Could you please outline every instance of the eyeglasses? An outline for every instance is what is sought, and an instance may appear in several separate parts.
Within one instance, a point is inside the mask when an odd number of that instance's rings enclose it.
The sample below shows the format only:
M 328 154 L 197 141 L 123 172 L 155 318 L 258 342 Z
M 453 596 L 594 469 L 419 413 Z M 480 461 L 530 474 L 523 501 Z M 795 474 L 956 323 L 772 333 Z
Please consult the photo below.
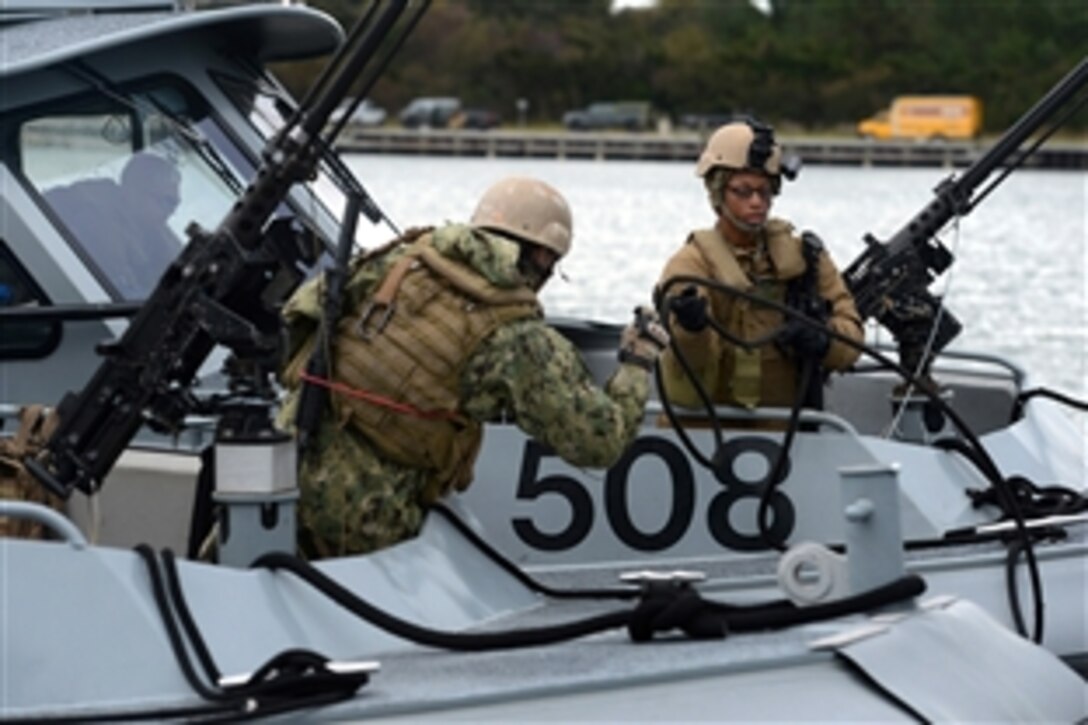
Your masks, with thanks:
M 726 190 L 743 200 L 749 200 L 753 195 L 757 195 L 765 202 L 769 202 L 773 196 L 773 190 L 769 187 L 765 187 L 757 188 L 744 185 L 745 186 L 727 186 Z

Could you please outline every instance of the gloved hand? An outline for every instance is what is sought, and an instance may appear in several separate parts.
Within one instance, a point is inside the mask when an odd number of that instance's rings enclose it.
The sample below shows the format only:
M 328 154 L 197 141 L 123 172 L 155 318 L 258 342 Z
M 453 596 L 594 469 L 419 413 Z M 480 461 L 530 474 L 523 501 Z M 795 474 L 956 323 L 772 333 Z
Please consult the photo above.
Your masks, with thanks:
M 635 320 L 622 331 L 618 357 L 621 362 L 634 364 L 652 372 L 657 359 L 669 342 L 669 335 L 661 324 L 657 313 L 652 307 L 642 306 L 634 309 Z
M 776 339 L 780 347 L 791 350 L 799 358 L 808 358 L 820 362 L 826 354 L 830 346 L 830 337 L 825 330 L 810 326 L 797 319 L 791 318 Z
M 670 298 L 668 305 L 679 325 L 690 332 L 700 332 L 708 326 L 707 302 L 706 298 L 698 296 L 695 286 L 689 285 L 683 289 L 680 295 Z

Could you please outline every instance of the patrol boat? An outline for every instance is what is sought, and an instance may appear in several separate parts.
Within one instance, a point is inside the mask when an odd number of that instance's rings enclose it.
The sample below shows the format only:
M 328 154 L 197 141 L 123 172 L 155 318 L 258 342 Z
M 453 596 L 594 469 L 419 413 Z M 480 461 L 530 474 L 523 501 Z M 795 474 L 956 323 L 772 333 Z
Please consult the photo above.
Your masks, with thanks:
M 306 8 L 260 5 L 193 12 L 149 1 L 78 2 L 5 3 L 3 16 L 3 208 L 0 390 L 8 404 L 56 403 L 56 431 L 37 427 L 29 410 L 1 460 L 5 488 L 36 499 L 39 483 L 70 497 L 65 513 L 24 499 L 0 502 L 7 526 L 42 527 L 48 540 L 0 538 L 0 716 L 13 720 L 240 719 L 288 713 L 310 719 L 800 719 L 1074 721 L 1088 716 L 1086 682 L 1062 660 L 1084 663 L 1083 443 L 1050 398 L 1032 392 L 1014 365 L 980 356 L 932 352 L 930 370 L 950 408 L 899 390 L 893 361 L 837 379 L 821 411 L 710 411 L 707 431 L 659 428 L 657 405 L 633 451 L 600 481 L 564 467 L 510 426 L 492 425 L 473 488 L 432 513 L 420 537 L 375 554 L 306 564 L 289 554 L 293 547 L 293 444 L 269 428 L 269 368 L 277 334 L 276 305 L 325 254 L 343 259 L 358 213 L 381 214 L 332 153 L 324 122 L 356 79 L 372 84 L 388 57 L 383 39 L 403 37 L 424 6 L 394 1 L 372 5 L 312 92 L 297 106 L 264 68 L 266 63 L 328 53 L 344 39 L 333 20 Z M 150 151 L 179 168 L 178 208 L 166 224 L 179 240 L 171 263 L 119 243 L 142 185 L 130 186 L 118 208 L 78 197 L 124 185 L 126 162 Z M 188 545 L 202 434 L 212 436 L 219 565 L 171 554 Z M 608 368 L 619 330 L 572 320 L 561 325 L 597 371 Z M 722 415 L 798 420 L 794 436 L 712 426 Z M 874 244 L 864 267 L 893 280 L 908 247 Z M 1001 479 L 1017 475 L 1051 488 L 1019 490 L 1013 503 L 985 494 L 995 469 Z M 932 445 L 958 417 L 979 443 Z M 1084 64 L 1039 106 L 1045 110 L 1084 83 Z M 224 389 L 193 382 L 224 360 Z M 927 273 L 915 263 L 912 278 L 882 291 L 889 300 Z M 148 225 L 137 238 L 169 246 L 171 237 Z M 759 484 L 775 468 L 787 471 L 775 487 Z M 760 497 L 774 516 L 756 526 Z M 879 434 L 896 411 L 895 435 Z M 788 451 L 788 469 L 772 462 Z

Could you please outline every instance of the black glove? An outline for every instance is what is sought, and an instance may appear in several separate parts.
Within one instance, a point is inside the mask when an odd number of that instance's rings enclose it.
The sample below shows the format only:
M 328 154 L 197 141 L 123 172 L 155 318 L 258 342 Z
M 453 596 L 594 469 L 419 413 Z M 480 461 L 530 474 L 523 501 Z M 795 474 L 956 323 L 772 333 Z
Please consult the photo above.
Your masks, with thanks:
M 808 325 L 796 319 L 790 319 L 783 330 L 777 337 L 777 341 L 780 346 L 792 350 L 797 357 L 813 359 L 818 362 L 824 358 L 830 346 L 830 337 L 825 330 Z
M 672 297 L 669 301 L 669 307 L 679 325 L 686 330 L 692 332 L 700 332 L 708 326 L 707 302 L 705 298 L 698 296 L 694 285 L 688 285 L 678 296 Z

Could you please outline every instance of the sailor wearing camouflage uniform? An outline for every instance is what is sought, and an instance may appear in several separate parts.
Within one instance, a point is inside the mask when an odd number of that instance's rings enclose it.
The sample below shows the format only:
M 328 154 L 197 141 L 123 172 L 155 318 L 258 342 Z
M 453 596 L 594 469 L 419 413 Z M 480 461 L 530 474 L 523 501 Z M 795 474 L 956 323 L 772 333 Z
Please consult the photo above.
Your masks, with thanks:
M 816 301 L 828 329 L 861 343 L 864 331 L 855 304 L 828 252 L 813 234 L 798 235 L 789 221 L 768 217 L 773 197 L 779 193 L 783 174 L 792 179 L 796 171 L 785 166 L 771 128 L 752 119 L 725 124 L 710 137 L 697 165 L 697 175 L 702 177 L 718 221 L 713 228 L 694 231 L 666 264 L 656 291 L 669 296 L 674 342 L 713 402 L 737 407 L 792 406 L 797 395 L 799 364 L 806 357 L 826 370 L 843 370 L 858 358 L 858 350 L 794 319 L 785 320 L 781 311 L 705 286 L 673 284 L 664 289 L 669 279 L 680 276 L 704 277 L 784 305 L 795 291 Z M 690 407 L 702 405 L 694 385 L 671 348 L 661 358 L 663 384 L 671 402 Z M 711 320 L 744 343 L 775 337 L 766 344 L 747 347 L 724 339 L 710 324 Z
M 654 320 L 623 330 L 618 368 L 602 391 L 572 344 L 544 322 L 537 294 L 558 260 L 570 250 L 572 226 L 568 204 L 554 188 L 533 178 L 513 177 L 497 182 L 482 197 L 470 223 L 410 231 L 386 247 L 353 259 L 345 292 L 343 315 L 334 328 L 332 381 L 314 380 L 304 372 L 315 343 L 321 313 L 322 277 L 302 287 L 284 308 L 291 357 L 281 377 L 290 392 L 279 421 L 287 429 L 294 423 L 302 379 L 331 389 L 330 403 L 300 464 L 299 549 L 310 558 L 369 552 L 418 534 L 428 505 L 450 491 L 463 490 L 471 481 L 485 421 L 510 420 L 575 466 L 609 467 L 636 437 L 649 393 L 649 374 L 668 337 Z

